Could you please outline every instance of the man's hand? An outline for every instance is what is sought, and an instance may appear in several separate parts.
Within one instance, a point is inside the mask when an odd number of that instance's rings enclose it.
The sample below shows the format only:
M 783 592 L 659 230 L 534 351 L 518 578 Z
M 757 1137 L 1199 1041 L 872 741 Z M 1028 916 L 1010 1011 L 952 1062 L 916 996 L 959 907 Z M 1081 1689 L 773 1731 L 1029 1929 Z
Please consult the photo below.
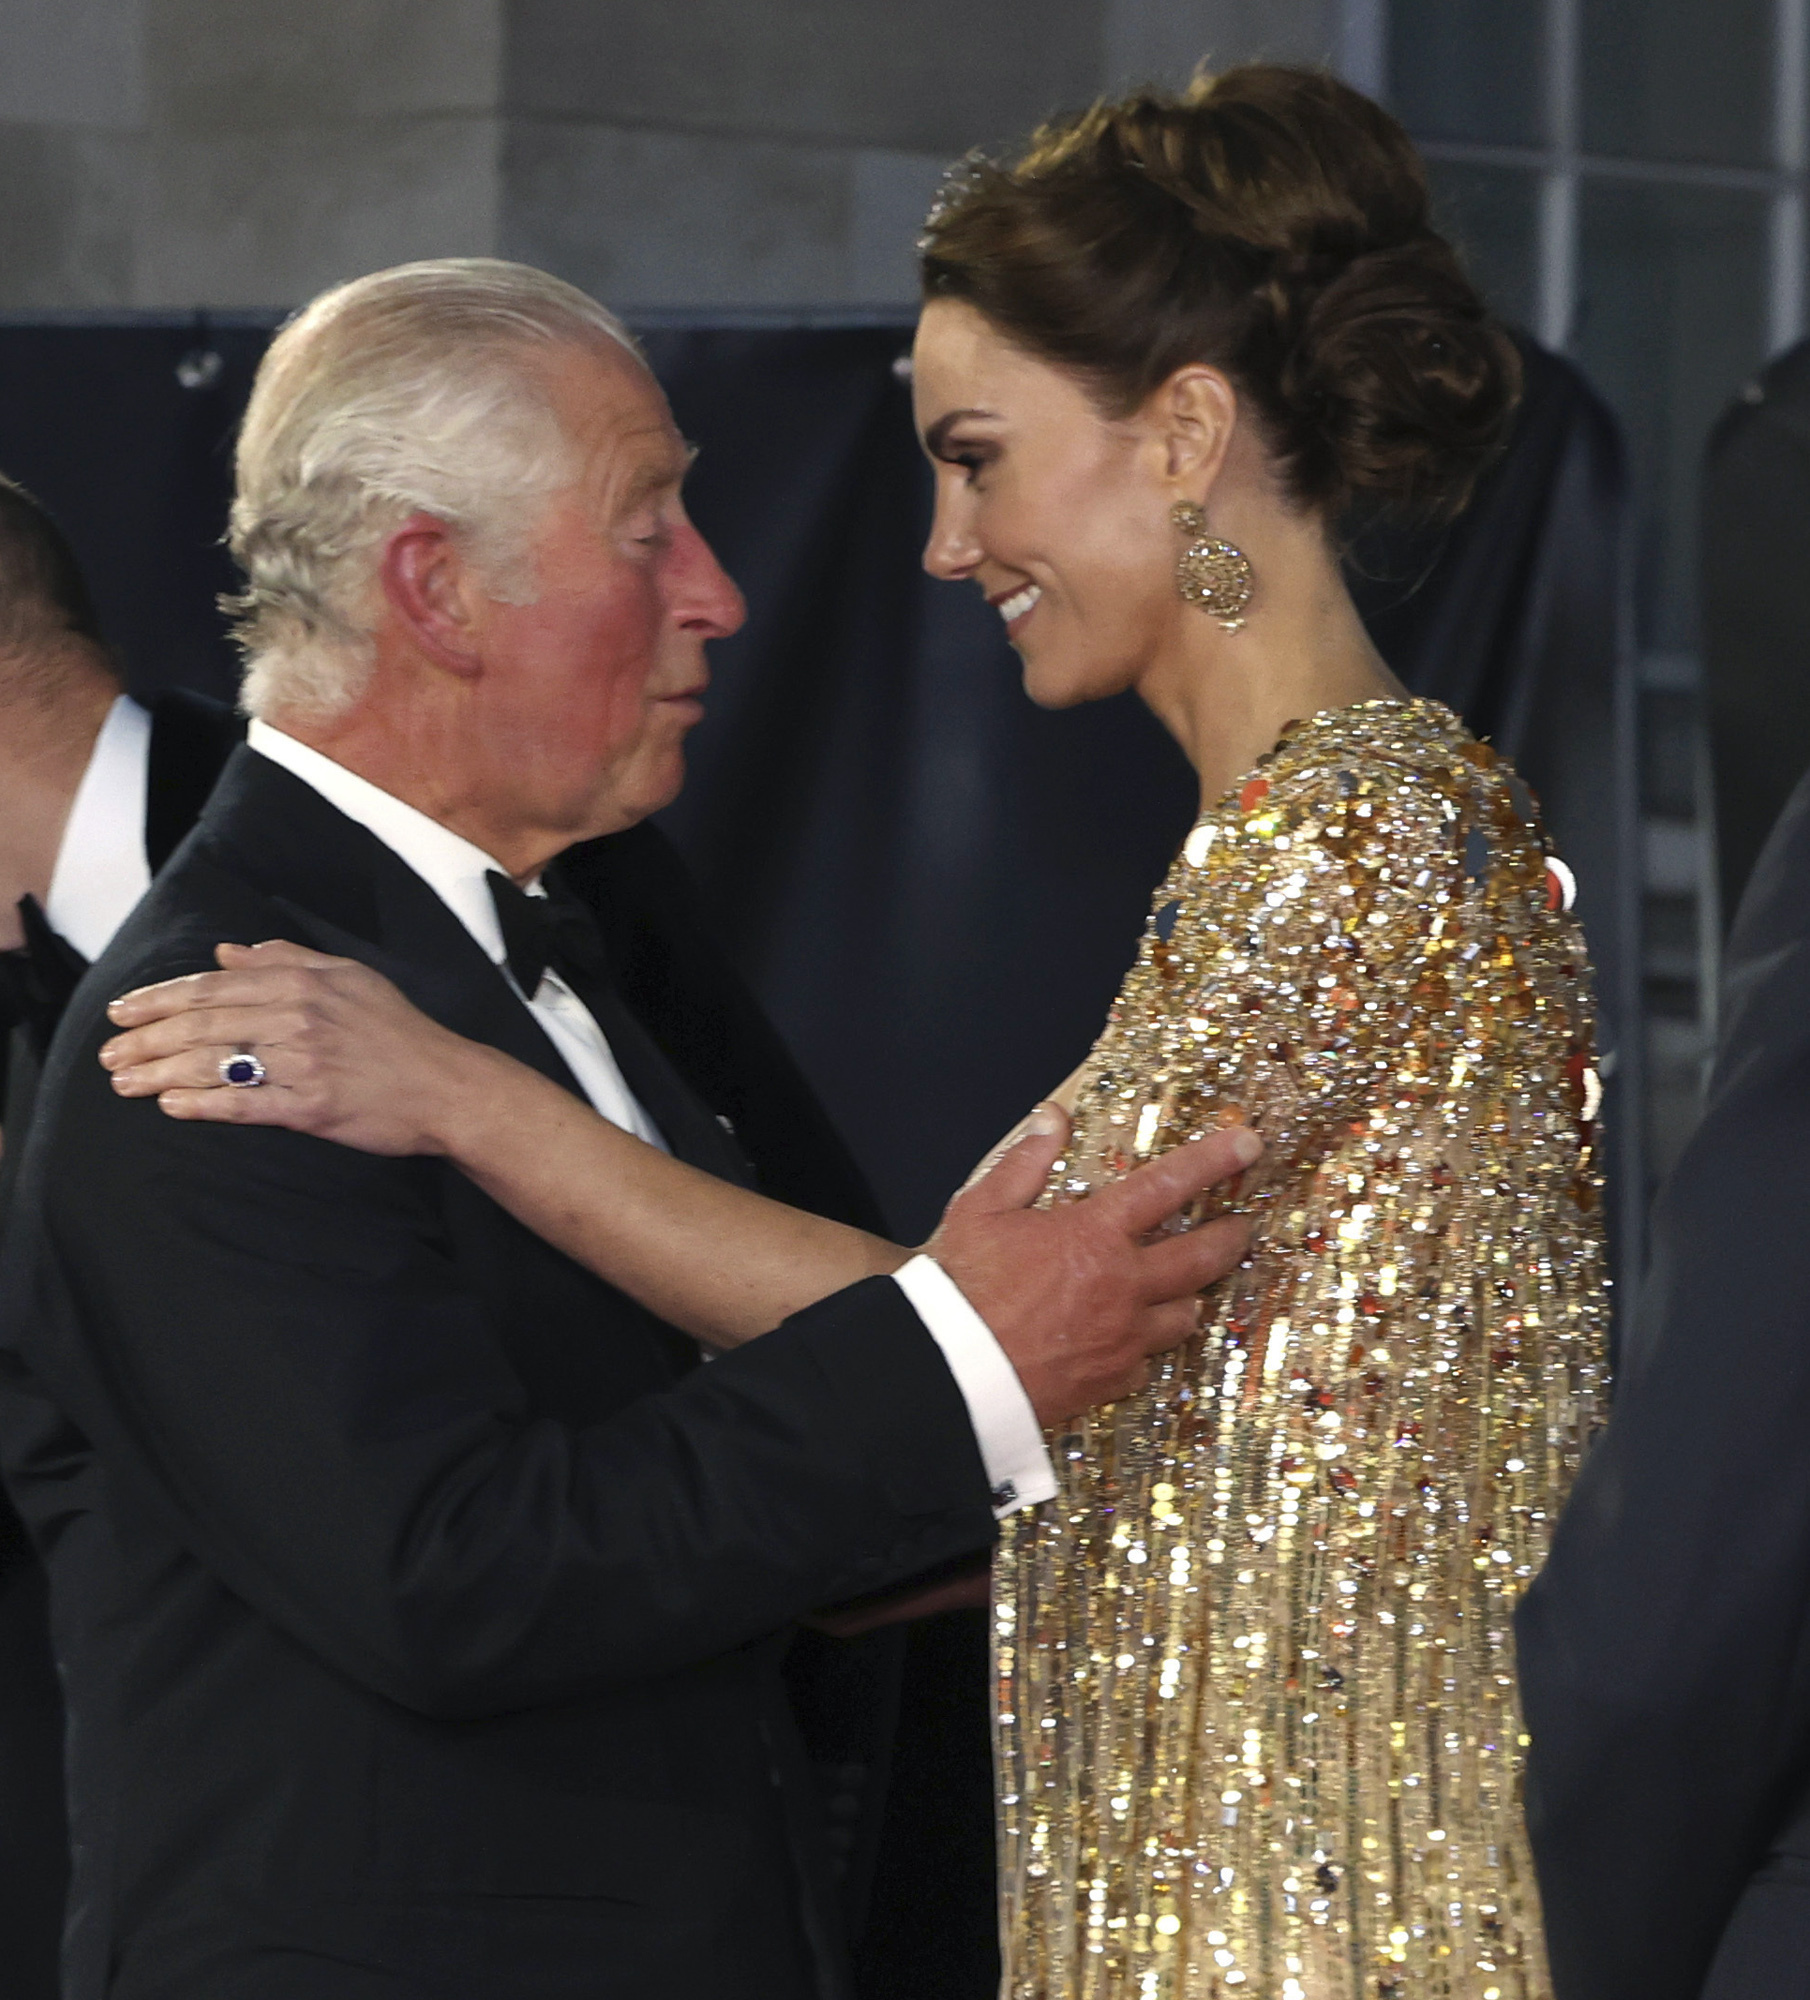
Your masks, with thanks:
M 1196 1294 L 1234 1269 L 1248 1249 L 1249 1229 L 1245 1219 L 1226 1216 L 1184 1233 L 1145 1239 L 1208 1188 L 1241 1172 L 1262 1154 L 1261 1141 L 1240 1126 L 1185 1144 L 1080 1200 L 1041 1210 L 1031 1208 L 1069 1139 L 1069 1121 L 1057 1106 L 1046 1104 L 1033 1113 L 1022 1136 L 952 1201 L 927 1247 L 987 1323 L 1014 1367 L 1040 1421 L 1049 1424 L 1132 1392 L 1146 1381 L 1148 1357 L 1181 1343 L 1196 1326 Z

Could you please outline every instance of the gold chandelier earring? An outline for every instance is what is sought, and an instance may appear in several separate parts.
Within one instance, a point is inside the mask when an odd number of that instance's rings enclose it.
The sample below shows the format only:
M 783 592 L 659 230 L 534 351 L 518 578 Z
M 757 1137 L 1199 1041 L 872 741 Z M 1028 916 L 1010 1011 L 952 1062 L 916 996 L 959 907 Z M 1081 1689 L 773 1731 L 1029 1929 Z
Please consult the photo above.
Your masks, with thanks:
M 1175 502 L 1170 514 L 1173 524 L 1189 539 L 1177 562 L 1176 582 L 1181 597 L 1218 621 L 1227 632 L 1237 632 L 1245 623 L 1245 612 L 1254 591 L 1254 574 L 1248 558 L 1235 545 L 1209 534 L 1205 512 L 1199 505 L 1186 499 Z

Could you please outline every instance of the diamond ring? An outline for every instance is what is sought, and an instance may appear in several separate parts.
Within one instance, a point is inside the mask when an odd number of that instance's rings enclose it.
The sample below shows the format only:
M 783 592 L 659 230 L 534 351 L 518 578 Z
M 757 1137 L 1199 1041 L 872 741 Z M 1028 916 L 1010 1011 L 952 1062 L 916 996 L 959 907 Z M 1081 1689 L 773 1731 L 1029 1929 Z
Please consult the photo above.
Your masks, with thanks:
M 235 1088 L 248 1088 L 260 1086 L 266 1082 L 267 1074 L 265 1066 L 257 1056 L 247 1051 L 238 1051 L 223 1057 L 217 1067 L 222 1083 Z

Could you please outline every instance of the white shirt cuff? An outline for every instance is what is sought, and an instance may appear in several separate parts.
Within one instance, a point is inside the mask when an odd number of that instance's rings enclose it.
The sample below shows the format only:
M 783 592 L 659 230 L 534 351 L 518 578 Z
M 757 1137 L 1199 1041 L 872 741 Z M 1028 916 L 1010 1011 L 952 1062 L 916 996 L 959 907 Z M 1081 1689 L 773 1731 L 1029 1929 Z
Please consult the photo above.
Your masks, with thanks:
M 898 1284 L 941 1350 L 969 1411 L 998 1518 L 1054 1497 L 1057 1484 L 1041 1428 L 1019 1378 L 989 1327 L 942 1268 L 930 1256 L 918 1254 L 894 1275 Z

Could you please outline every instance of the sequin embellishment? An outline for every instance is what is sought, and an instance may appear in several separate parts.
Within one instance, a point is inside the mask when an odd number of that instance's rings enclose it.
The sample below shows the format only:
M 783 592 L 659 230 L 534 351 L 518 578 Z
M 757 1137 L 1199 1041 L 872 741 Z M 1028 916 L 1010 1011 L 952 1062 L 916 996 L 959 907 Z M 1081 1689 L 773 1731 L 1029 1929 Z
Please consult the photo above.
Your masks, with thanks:
M 1511 1610 L 1537 1565 L 1594 1417 L 1603 1308 L 1592 1030 L 1582 935 L 1550 892 L 1544 840 L 1526 787 L 1435 703 L 1379 701 L 1295 725 L 1260 772 L 1198 825 L 1153 902 L 1154 922 L 1084 1074 L 1073 1144 L 1047 1199 L 1070 1199 L 1213 1124 L 1248 1120 L 1270 1149 L 1234 1197 L 1258 1225 L 1251 1262 L 1203 1301 L 1201 1333 L 1156 1368 L 1148 1390 L 1053 1437 L 1058 1499 L 1007 1521 L 995 1577 L 1005 1994 L 1014 2000 L 1540 2000 L 1550 1993 L 1519 1797 L 1525 1744 L 1513 1680 Z

